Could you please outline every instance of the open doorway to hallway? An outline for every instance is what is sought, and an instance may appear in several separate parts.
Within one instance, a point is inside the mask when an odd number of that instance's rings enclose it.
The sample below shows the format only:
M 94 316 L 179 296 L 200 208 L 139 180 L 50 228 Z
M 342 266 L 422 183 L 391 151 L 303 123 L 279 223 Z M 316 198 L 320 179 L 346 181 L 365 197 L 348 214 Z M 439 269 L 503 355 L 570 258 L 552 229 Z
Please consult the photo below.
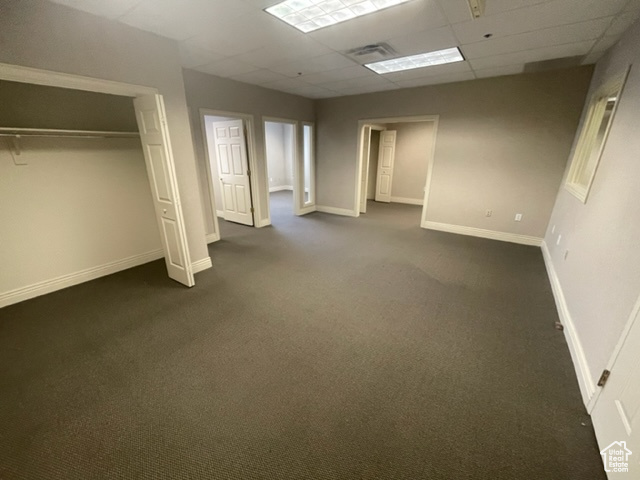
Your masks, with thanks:
M 356 182 L 357 201 L 359 213 L 367 213 L 367 202 L 375 201 L 382 203 L 400 203 L 423 206 L 421 225 L 425 221 L 429 192 L 438 118 L 437 116 L 419 116 L 413 117 L 380 118 L 360 121 L 360 147 L 358 155 L 358 173 Z
M 267 174 L 269 190 L 269 206 L 272 223 L 283 216 L 294 215 L 294 196 L 296 152 L 296 124 L 284 121 L 266 120 L 264 124 L 265 144 L 265 152 L 267 167 Z

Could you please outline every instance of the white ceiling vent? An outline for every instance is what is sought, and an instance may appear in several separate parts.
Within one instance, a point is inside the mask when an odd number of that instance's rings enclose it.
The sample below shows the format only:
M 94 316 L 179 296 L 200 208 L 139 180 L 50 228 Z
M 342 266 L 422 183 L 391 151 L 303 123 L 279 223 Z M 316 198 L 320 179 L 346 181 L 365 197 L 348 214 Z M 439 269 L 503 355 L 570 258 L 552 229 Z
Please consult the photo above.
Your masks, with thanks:
M 344 52 L 343 53 L 349 58 L 360 64 L 372 63 L 396 57 L 398 54 L 388 43 L 377 43 L 351 49 Z

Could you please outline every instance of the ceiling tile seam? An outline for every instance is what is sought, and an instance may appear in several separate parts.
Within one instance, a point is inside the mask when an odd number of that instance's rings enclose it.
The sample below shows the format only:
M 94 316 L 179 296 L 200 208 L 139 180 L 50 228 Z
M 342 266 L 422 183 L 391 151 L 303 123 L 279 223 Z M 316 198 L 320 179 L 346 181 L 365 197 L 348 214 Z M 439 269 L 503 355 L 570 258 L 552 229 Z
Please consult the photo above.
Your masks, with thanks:
M 492 58 L 498 58 L 506 56 L 529 52 L 542 49 L 549 48 L 553 48 L 589 42 L 593 42 L 593 45 L 589 48 L 589 53 L 593 47 L 596 43 L 598 39 L 589 39 L 575 42 L 569 42 L 554 44 L 549 46 L 541 47 L 528 48 L 514 51 L 495 55 L 489 55 L 478 57 L 472 58 L 468 58 L 465 54 L 465 61 L 469 62 L 474 60 L 478 60 Z
M 611 27 L 615 19 L 621 14 L 619 12 L 619 14 L 612 17 L 607 27 L 604 31 L 596 40 L 589 50 L 585 55 L 585 57 L 593 53 L 594 49 L 599 42 L 605 37 L 607 36 L 607 32 Z M 629 3 L 625 4 L 628 5 Z M 632 1 L 634 0 L 629 0 Z

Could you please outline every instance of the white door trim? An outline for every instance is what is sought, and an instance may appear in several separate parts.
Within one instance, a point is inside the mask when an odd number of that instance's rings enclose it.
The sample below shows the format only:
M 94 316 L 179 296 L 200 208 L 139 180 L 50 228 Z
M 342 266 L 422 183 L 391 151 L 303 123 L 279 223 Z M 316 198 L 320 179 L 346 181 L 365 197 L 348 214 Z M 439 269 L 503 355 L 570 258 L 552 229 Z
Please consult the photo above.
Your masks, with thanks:
M 159 93 L 158 88 L 125 83 L 102 79 L 40 69 L 10 64 L 0 63 L 0 80 L 49 86 L 116 95 L 134 97 L 151 94 Z
M 299 134 L 301 137 L 299 142 L 298 161 L 294 169 L 294 183 L 297 179 L 300 192 L 300 202 L 298 211 L 295 213 L 298 215 L 304 215 L 316 211 L 317 195 L 315 179 L 316 165 L 316 127 L 314 122 L 301 121 Z M 311 157 L 310 186 L 310 198 L 312 201 L 309 205 L 305 205 L 304 198 L 304 192 L 305 188 L 304 181 L 304 126 L 311 127 L 311 140 L 310 153 Z
M 260 201 L 260 197 L 258 193 L 260 182 L 259 178 L 260 172 L 258 168 L 255 141 L 254 115 L 242 113 L 204 108 L 199 108 L 199 114 L 201 127 L 203 146 L 205 151 L 206 167 L 206 171 L 209 188 L 209 198 L 212 210 L 213 222 L 215 231 L 212 235 L 219 241 L 220 235 L 218 216 L 218 209 L 216 205 L 213 187 L 213 180 L 210 165 L 211 160 L 208 147 L 208 140 L 205 121 L 205 116 L 215 116 L 235 118 L 243 120 L 246 130 L 246 140 L 248 145 L 249 163 L 251 174 L 250 182 L 251 188 L 252 204 L 254 208 L 254 227 L 262 227 L 270 224 L 270 219 L 267 223 L 262 221 L 263 215 L 265 208 Z
M 362 139 L 364 127 L 377 124 L 423 122 L 433 122 L 432 144 L 432 148 L 427 158 L 428 164 L 427 176 L 424 191 L 424 199 L 420 226 L 426 229 L 428 201 L 431 187 L 432 176 L 439 119 L 439 115 L 419 115 L 415 116 L 409 116 L 380 118 L 362 119 L 358 121 L 358 131 L 357 138 Z M 360 211 L 361 185 L 363 169 L 363 143 L 360 139 L 357 155 L 357 165 L 353 215 L 353 217 L 360 217 Z
M 277 117 L 266 116 L 262 115 L 262 127 L 264 139 L 264 155 L 265 169 L 267 172 L 263 183 L 268 199 L 269 191 L 269 181 L 267 156 L 266 125 L 267 122 L 287 124 L 294 126 L 293 144 L 293 151 L 294 155 L 293 164 L 293 173 L 294 177 L 293 182 L 294 214 L 299 215 L 300 210 L 299 206 L 302 199 L 299 184 L 299 173 L 301 169 L 299 164 L 301 157 L 299 150 L 302 146 L 302 142 L 300 138 L 302 130 L 298 127 L 300 122 L 296 120 Z M 271 224 L 270 209 L 269 201 L 267 200 L 268 224 Z

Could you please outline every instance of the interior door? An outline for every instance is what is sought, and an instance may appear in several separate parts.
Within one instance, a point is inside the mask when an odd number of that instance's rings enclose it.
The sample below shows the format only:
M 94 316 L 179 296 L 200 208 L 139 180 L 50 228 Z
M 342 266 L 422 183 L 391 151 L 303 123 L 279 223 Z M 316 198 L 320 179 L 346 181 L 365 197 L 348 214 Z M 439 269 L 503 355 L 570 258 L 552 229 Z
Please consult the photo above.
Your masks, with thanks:
M 381 132 L 380 141 L 380 145 L 377 175 L 376 190 L 375 201 L 389 203 L 391 200 L 391 193 L 396 141 L 396 131 L 392 130 L 386 130 Z
M 252 226 L 254 222 L 251 196 L 250 175 L 247 152 L 247 148 L 242 120 L 230 120 L 232 121 L 217 122 L 213 124 L 214 141 L 220 179 L 224 216 L 225 220 Z
M 371 127 L 367 125 L 363 128 L 362 139 L 362 147 L 361 151 L 362 155 L 362 166 L 360 192 L 360 197 L 359 201 L 360 205 L 360 213 L 366 213 L 367 201 L 367 190 L 369 170 L 369 160 L 371 145 Z
M 316 210 L 315 205 L 315 199 L 316 195 L 315 188 L 315 149 L 314 128 L 313 124 L 302 123 L 302 160 L 300 164 L 296 158 L 293 163 L 299 168 L 294 169 L 294 183 L 297 188 L 297 192 L 294 212 L 297 215 L 304 215 Z
M 609 376 L 592 413 L 594 427 L 607 473 L 609 479 L 623 479 L 640 478 L 640 322 L 637 308 L 635 318 Z M 611 457 L 623 457 L 622 462 L 628 462 L 628 472 L 616 471 L 617 466 L 611 464 Z M 611 450 L 622 453 L 612 455 Z
M 188 246 L 185 225 L 182 213 L 174 165 L 163 100 L 162 95 L 146 95 L 134 99 L 134 104 L 152 195 L 169 277 L 189 287 L 195 285 Z

